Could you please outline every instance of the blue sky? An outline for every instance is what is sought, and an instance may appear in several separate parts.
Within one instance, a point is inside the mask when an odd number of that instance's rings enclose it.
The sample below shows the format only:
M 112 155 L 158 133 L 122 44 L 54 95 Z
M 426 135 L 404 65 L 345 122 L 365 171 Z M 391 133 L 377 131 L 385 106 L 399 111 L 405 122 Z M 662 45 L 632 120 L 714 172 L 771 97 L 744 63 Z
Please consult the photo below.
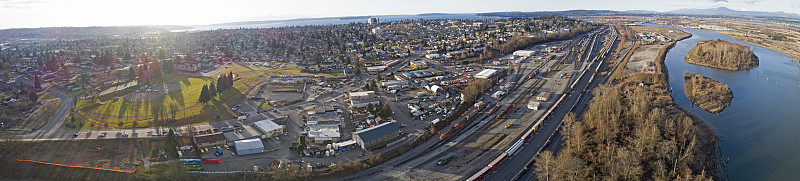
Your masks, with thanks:
M 433 13 L 471 13 L 509 11 L 549 11 L 579 9 L 642 10 L 667 11 L 684 8 L 703 8 L 726 7 L 737 10 L 760 11 L 781 11 L 800 14 L 800 1 L 796 0 L 628 0 L 492 0 L 485 1 L 473 0 L 292 0 L 226 0 L 222 1 L 216 0 L 0 0 L 0 29 L 63 26 L 109 26 L 132 25 L 195 25 L 243 21 L 345 16 L 378 15 Z

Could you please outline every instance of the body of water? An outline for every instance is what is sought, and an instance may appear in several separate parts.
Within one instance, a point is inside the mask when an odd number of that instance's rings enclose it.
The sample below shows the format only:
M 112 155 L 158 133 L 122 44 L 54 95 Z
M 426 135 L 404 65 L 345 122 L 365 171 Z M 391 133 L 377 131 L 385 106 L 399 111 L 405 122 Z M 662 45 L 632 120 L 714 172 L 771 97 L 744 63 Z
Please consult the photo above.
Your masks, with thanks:
M 722 34 L 707 31 L 676 27 L 671 27 L 691 33 L 692 37 L 680 41 L 667 53 L 665 61 L 669 74 L 669 83 L 673 90 L 672 95 L 678 105 L 699 116 L 712 126 L 719 137 L 723 139 L 719 146 L 728 162 L 727 174 L 731 180 L 795 180 L 800 173 L 800 67 L 789 57 L 768 49 L 744 43 Z M 760 66 L 749 70 L 731 71 L 690 64 L 684 61 L 684 57 L 700 40 L 720 39 L 742 44 L 751 48 L 760 59 Z M 731 105 L 718 115 L 712 114 L 693 105 L 686 96 L 683 87 L 684 81 L 683 77 L 686 72 L 696 73 L 716 80 L 728 85 L 734 94 Z
M 190 26 L 195 28 L 191 29 L 175 30 L 178 31 L 201 31 L 206 30 L 227 29 L 250 28 L 266 28 L 290 26 L 322 25 L 324 25 L 358 23 L 366 23 L 368 19 L 372 17 L 379 18 L 381 22 L 388 21 L 416 20 L 423 19 L 493 19 L 486 17 L 481 17 L 471 14 L 423 14 L 419 15 L 389 15 L 369 16 L 347 17 L 314 18 L 302 19 L 281 20 L 269 21 L 264 21 L 244 22 L 207 25 Z

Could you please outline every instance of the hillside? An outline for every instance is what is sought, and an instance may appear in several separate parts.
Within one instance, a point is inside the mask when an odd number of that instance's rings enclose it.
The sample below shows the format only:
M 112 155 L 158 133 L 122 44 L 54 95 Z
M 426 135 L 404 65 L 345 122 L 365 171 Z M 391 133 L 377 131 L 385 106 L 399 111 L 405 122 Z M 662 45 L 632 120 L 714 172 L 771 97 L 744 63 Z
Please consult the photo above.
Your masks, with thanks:
M 684 79 L 684 89 L 687 96 L 694 104 L 703 109 L 712 113 L 719 113 L 730 105 L 733 96 L 732 92 L 728 86 L 715 80 L 699 75 L 686 72 Z
M 754 68 L 759 66 L 759 58 L 746 46 L 739 44 L 717 39 L 718 40 L 711 40 L 701 41 L 686 55 L 685 60 L 688 63 L 729 70 L 738 70 Z

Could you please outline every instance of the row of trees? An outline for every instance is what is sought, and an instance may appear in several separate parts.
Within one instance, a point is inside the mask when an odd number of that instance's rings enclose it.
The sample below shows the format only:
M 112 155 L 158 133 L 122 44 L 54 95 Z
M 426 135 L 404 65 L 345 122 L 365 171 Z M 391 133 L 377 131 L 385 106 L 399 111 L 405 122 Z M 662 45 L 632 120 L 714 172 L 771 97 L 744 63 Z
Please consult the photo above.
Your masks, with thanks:
M 542 43 L 554 41 L 566 40 L 576 36 L 590 31 L 595 28 L 595 26 L 589 25 L 584 25 L 572 29 L 568 32 L 556 33 L 549 33 L 545 35 L 529 36 L 516 36 L 510 40 L 501 45 L 494 47 L 498 50 L 503 54 L 507 54 L 512 52 L 518 50 L 531 46 Z
M 393 115 L 390 107 L 388 103 L 384 102 L 380 102 L 380 104 L 375 106 L 371 104 L 368 104 L 365 109 L 368 112 L 376 114 L 376 115 L 384 118 L 391 117 Z
M 475 81 L 471 84 L 466 87 L 462 90 L 462 94 L 464 95 L 464 100 L 461 100 L 467 103 L 471 103 L 473 102 L 481 95 L 491 87 L 491 83 L 486 79 L 475 79 Z
M 214 83 L 213 82 L 210 86 L 208 85 L 203 85 L 199 98 L 199 102 L 206 103 L 211 100 L 213 99 L 213 97 L 217 96 L 217 89 L 214 87 L 216 87 Z
M 211 100 L 215 97 L 233 86 L 233 76 L 232 72 L 229 72 L 229 74 L 223 74 L 218 77 L 218 79 L 217 84 L 211 83 L 209 87 L 209 85 L 203 85 L 199 98 L 199 102 L 204 103 L 206 103 Z
M 713 151 L 708 151 L 711 155 L 702 151 L 702 149 L 713 149 L 714 137 L 706 130 L 701 129 L 688 115 L 673 105 L 670 95 L 666 88 L 666 83 L 649 86 L 638 86 L 639 80 L 654 80 L 653 77 L 628 78 L 623 84 L 613 87 L 600 87 L 583 118 L 577 118 L 570 114 L 564 118 L 561 132 L 564 136 L 564 147 L 556 156 L 550 151 L 542 152 L 536 159 L 535 163 L 538 180 L 707 180 L 713 177 L 706 173 L 713 173 L 714 169 Z M 644 81 L 650 83 L 654 81 Z

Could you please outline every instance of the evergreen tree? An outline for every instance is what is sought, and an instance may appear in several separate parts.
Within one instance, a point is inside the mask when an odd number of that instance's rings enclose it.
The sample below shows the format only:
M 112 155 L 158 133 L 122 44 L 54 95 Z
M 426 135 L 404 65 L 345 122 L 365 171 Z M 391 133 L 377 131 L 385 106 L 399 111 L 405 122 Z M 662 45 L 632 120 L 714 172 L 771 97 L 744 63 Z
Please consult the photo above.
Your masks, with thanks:
M 229 74 L 227 78 L 228 78 L 228 82 L 226 83 L 228 83 L 228 87 L 232 87 L 233 85 L 234 80 L 232 72 L 229 72 Z
M 31 91 L 29 93 L 29 99 L 33 102 L 37 102 L 38 100 L 38 95 L 35 93 L 37 92 Z
M 210 95 L 212 98 L 216 96 L 217 95 L 216 88 L 215 89 L 216 85 L 212 82 L 210 86 L 209 87 L 209 91 Z
M 133 80 L 134 80 L 136 76 L 135 71 L 133 67 L 131 67 L 128 72 L 127 76 L 128 80 L 132 81 Z
M 384 117 L 390 117 L 392 116 L 392 112 L 390 107 L 388 103 L 389 102 L 385 103 L 384 102 L 382 109 L 382 114 L 384 114 L 380 116 Z
M 34 77 L 35 81 L 34 85 L 36 89 L 42 89 L 39 76 L 37 75 Z
M 199 98 L 199 102 L 205 103 L 209 101 L 210 99 L 209 100 L 210 95 L 209 94 L 209 90 L 207 85 L 204 85 L 201 91 Z
M 229 79 L 227 79 L 225 74 L 224 74 L 220 76 L 219 77 L 217 83 L 217 92 L 221 93 L 225 91 L 227 89 L 226 85 L 227 85 L 226 81 Z
M 366 111 L 371 113 L 372 111 L 373 113 L 374 107 L 371 103 L 367 105 L 365 109 L 366 109 Z
M 376 91 L 378 90 L 378 88 L 377 84 L 375 80 L 373 80 L 370 84 L 369 88 L 371 89 L 369 90 Z

